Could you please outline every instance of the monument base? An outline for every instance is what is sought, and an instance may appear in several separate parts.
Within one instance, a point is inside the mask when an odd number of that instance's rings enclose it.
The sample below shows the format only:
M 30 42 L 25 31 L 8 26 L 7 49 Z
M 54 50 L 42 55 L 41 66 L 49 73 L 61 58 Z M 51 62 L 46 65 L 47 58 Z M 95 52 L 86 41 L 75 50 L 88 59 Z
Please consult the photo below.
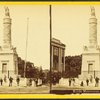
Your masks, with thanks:
M 85 79 L 86 81 L 87 77 L 89 80 L 92 76 L 92 78 L 96 78 L 96 77 L 100 78 L 100 71 L 94 71 L 90 72 L 86 71 L 84 71 L 81 73 L 82 74 L 78 76 L 79 79 L 84 80 Z

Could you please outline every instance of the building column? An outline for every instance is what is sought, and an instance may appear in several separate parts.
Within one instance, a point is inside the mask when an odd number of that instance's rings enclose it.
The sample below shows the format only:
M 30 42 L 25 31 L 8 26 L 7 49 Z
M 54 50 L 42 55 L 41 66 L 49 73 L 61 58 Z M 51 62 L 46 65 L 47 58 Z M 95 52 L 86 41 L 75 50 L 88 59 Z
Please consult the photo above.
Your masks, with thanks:
M 52 51 L 51 58 L 51 66 L 50 66 L 53 72 L 53 62 L 54 64 L 53 59 L 53 54 L 54 56 L 53 51 L 53 46 L 51 46 L 52 50 L 51 53 Z
M 61 65 L 61 48 L 59 47 L 58 53 L 59 51 L 58 58 L 59 58 L 58 63 L 58 71 L 61 72 L 62 72 Z
M 65 72 L 65 48 L 63 51 L 64 56 L 63 54 L 63 58 L 64 62 L 63 65 L 63 72 Z

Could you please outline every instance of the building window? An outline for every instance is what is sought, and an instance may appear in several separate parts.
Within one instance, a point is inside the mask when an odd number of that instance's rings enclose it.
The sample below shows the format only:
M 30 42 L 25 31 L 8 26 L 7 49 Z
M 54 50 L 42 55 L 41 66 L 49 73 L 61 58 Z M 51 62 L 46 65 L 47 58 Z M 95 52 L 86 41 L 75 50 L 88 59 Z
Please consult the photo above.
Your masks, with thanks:
M 7 63 L 2 63 L 2 73 L 7 73 Z
M 88 73 L 94 72 L 93 71 L 93 63 L 89 63 L 91 64 L 88 64 Z

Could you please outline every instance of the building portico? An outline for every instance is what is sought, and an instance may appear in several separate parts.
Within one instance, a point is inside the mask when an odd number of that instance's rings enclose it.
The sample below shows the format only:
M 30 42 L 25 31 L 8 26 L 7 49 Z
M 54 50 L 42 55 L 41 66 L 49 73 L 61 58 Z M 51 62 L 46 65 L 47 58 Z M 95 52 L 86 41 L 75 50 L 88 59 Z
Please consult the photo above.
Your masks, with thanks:
M 55 72 L 61 72 L 61 73 L 65 71 L 65 44 L 61 43 L 61 41 L 57 39 L 53 38 L 52 39 L 52 45 L 51 43 L 52 47 L 52 70 Z

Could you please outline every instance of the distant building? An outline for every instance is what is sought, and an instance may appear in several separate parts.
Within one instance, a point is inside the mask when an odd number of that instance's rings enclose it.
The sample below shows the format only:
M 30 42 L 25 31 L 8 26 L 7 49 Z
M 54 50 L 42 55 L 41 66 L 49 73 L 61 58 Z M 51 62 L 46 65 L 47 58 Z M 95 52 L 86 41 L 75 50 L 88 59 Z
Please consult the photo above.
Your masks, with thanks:
M 17 59 L 18 61 L 18 56 L 16 50 L 16 48 L 12 46 L 11 39 L 11 20 L 9 11 L 8 7 L 5 7 L 5 16 L 3 20 L 3 28 L 4 26 L 3 33 L 3 46 L 0 47 L 0 77 L 4 77 L 4 76 L 8 77 L 13 76 L 11 77 L 16 77 L 18 74 L 18 63 Z
M 51 41 L 52 49 L 52 57 L 51 55 L 52 59 L 52 61 L 51 68 L 52 66 L 52 71 L 57 72 L 64 72 L 65 70 L 65 44 L 63 44 L 60 40 L 53 38 L 52 39 L 52 43 Z

